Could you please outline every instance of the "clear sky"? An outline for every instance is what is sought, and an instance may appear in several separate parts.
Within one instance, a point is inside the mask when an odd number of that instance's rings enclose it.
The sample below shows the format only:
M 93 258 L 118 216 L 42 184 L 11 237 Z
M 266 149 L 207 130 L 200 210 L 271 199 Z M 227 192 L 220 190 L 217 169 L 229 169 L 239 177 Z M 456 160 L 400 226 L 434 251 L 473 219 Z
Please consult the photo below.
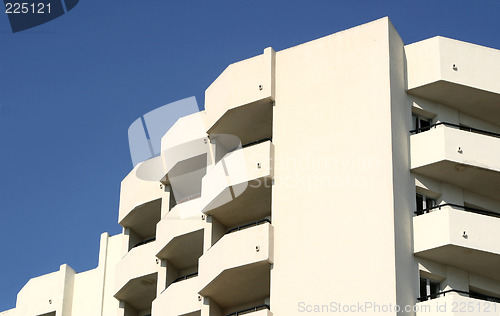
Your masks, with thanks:
M 97 266 L 100 233 L 108 231 L 112 236 L 122 231 L 117 223 L 120 182 L 132 168 L 126 130 L 134 120 L 159 106 L 194 95 L 200 105 L 204 103 L 204 89 L 231 63 L 260 54 L 268 46 L 280 50 L 386 16 L 390 18 L 406 44 L 439 35 L 500 49 L 500 0 L 468 1 L 359 1 L 353 0 L 249 1 L 81 0 L 71 12 L 50 22 L 29 30 L 12 34 L 6 14 L 0 13 L 0 311 L 14 307 L 17 293 L 30 278 L 58 270 L 61 264 L 67 263 L 79 273 Z

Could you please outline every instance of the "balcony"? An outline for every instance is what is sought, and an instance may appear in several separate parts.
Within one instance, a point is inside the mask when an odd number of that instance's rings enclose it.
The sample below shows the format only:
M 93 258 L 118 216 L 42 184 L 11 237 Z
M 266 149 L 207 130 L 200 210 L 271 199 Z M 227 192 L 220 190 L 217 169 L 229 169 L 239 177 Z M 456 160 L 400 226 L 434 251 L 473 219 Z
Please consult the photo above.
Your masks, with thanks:
M 157 257 L 163 259 L 168 259 L 178 267 L 186 267 L 196 264 L 198 259 L 203 252 L 203 236 L 204 220 L 202 219 L 201 204 L 201 199 L 199 198 L 178 204 L 157 224 Z
M 163 165 L 163 177 L 162 182 L 169 184 L 171 188 L 176 201 L 181 202 L 200 195 L 201 189 L 201 179 L 206 173 L 207 165 L 210 165 L 210 144 L 207 133 L 206 134 L 201 112 L 199 112 L 179 119 L 168 131 L 161 139 L 161 157 Z
M 274 149 L 271 141 L 266 141 L 261 143 L 231 152 L 226 155 L 214 166 L 208 171 L 202 182 L 202 210 L 205 214 L 214 216 L 220 223 L 226 227 L 236 226 L 248 222 L 258 220 L 270 215 L 271 211 L 271 189 L 273 174 L 273 161 Z
M 158 268 L 155 257 L 156 249 L 156 242 L 151 242 L 133 248 L 121 259 L 116 268 L 116 280 L 115 287 L 116 291 L 114 297 L 119 300 L 125 302 L 137 311 L 139 311 L 151 308 L 151 302 L 155 299 L 156 295 L 157 272 Z
M 174 316 L 190 314 L 201 310 L 201 306 L 202 302 L 198 299 L 198 277 L 195 277 L 174 283 L 165 290 L 154 300 L 152 308 L 152 315 Z
M 486 275 L 490 278 L 500 280 L 500 237 L 500 214 L 451 204 L 445 204 L 428 209 L 429 212 L 413 218 L 414 242 L 414 252 L 416 256 L 456 267 L 464 270 L 482 275 Z
M 460 111 L 490 122 L 497 123 L 500 119 L 500 51 L 468 43 L 441 37 L 435 37 L 430 39 L 405 46 L 405 52 L 407 60 L 408 88 L 408 93 L 427 99 L 450 106 Z
M 200 198 L 178 204 L 163 218 L 158 225 L 158 235 L 156 255 L 159 258 L 167 261 L 167 288 L 177 281 L 181 277 L 198 272 L 198 260 L 203 253 L 204 223 L 200 209 Z
M 124 227 L 130 228 L 138 235 L 142 238 L 154 236 L 156 227 L 156 223 L 160 220 L 162 197 L 165 191 L 160 187 L 161 169 L 161 157 L 156 157 L 138 164 L 124 179 L 121 184 L 119 212 L 119 224 Z M 151 180 L 153 178 L 158 180 Z
M 415 307 L 417 316 L 438 316 L 473 315 L 481 316 L 494 315 L 498 315 L 500 308 L 499 302 L 495 299 L 491 302 L 486 296 L 482 299 L 472 298 L 468 292 L 453 290 L 449 290 L 437 294 L 439 297 L 417 303 Z
M 440 123 L 432 126 L 428 130 L 411 136 L 411 170 L 416 173 L 461 187 L 467 190 L 493 198 L 498 198 L 498 187 L 500 187 L 500 145 L 500 135 L 475 129 L 461 127 L 457 125 L 446 123 Z
M 199 276 L 200 294 L 213 300 L 224 310 L 233 312 L 233 308 L 249 302 L 262 300 L 261 306 L 265 298 L 269 297 L 270 289 L 270 266 L 273 262 L 273 227 L 268 223 L 264 223 L 257 226 L 234 232 L 225 235 L 200 258 L 200 269 Z
M 205 105 L 207 134 L 228 134 L 237 136 L 243 143 L 248 143 L 259 139 L 272 137 L 272 119 L 275 79 L 275 52 L 270 48 L 266 48 L 264 54 L 229 65 L 208 88 L 205 94 Z

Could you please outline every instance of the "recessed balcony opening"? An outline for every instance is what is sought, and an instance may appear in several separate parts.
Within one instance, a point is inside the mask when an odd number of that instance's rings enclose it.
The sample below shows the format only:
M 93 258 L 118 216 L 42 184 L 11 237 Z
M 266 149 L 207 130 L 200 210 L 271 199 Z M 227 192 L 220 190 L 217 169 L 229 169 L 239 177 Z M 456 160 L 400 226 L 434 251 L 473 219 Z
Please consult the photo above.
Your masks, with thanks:
M 212 146 L 213 150 L 214 159 L 214 163 L 217 163 L 229 153 L 242 148 L 242 143 L 240 139 L 235 135 L 223 134 L 211 134 L 210 137 L 210 142 Z
M 222 115 L 219 119 L 208 131 L 208 135 L 217 134 L 226 134 L 233 135 L 239 138 L 242 144 L 250 143 L 265 138 L 272 138 L 273 106 L 273 102 L 269 99 L 265 99 L 230 109 Z
M 270 301 L 269 297 L 266 298 L 257 300 L 252 302 L 248 302 L 238 305 L 234 306 L 224 309 L 223 314 L 227 316 L 235 316 L 251 314 L 264 310 L 269 312 L 270 308 L 269 301 Z
M 439 297 L 438 296 L 438 293 L 440 293 L 440 283 L 437 281 L 424 277 L 421 276 L 420 279 L 419 288 L 420 292 L 420 296 L 418 299 L 420 302 Z
M 416 196 L 416 210 L 415 214 L 422 214 L 430 209 L 432 210 L 433 207 L 436 206 L 436 200 L 426 195 L 417 193 Z
M 171 205 L 171 209 L 174 205 L 183 203 L 201 197 L 201 192 L 202 178 L 204 177 L 207 171 L 207 153 L 188 158 L 177 162 L 167 173 L 166 181 L 171 188 L 171 193 L 176 204 Z
M 55 312 L 51 312 L 43 314 L 37 315 L 40 316 L 56 316 L 56 312 L 54 311 Z
M 272 224 L 270 215 L 263 218 L 256 220 L 251 220 L 253 221 L 243 223 L 236 226 L 226 227 L 222 226 L 212 229 L 212 236 L 211 243 L 212 241 L 211 247 L 215 245 L 223 236 L 255 227 L 264 224 L 269 223 L 267 224 Z
M 203 255 L 203 229 L 201 229 L 196 231 L 175 237 L 157 254 L 157 257 L 167 261 L 166 287 L 167 287 L 174 283 L 183 281 L 198 276 L 198 259 Z
M 160 291 L 158 296 L 153 303 L 152 310 L 154 315 L 199 315 L 202 306 L 202 302 L 198 294 L 198 280 L 197 275 L 198 267 L 185 268 L 183 271 L 179 271 L 167 263 L 167 273 L 171 274 L 174 268 L 175 272 L 175 276 L 168 275 L 167 278 L 171 278 L 175 280 L 166 288 Z M 181 276 L 174 279 L 179 273 Z
M 144 204 L 137 207 L 122 220 L 120 224 L 125 228 L 125 232 L 129 237 L 129 250 L 135 247 L 154 241 L 156 237 L 156 226 L 160 219 L 161 215 L 161 210 L 162 200 L 158 199 Z
M 154 273 L 147 275 L 130 280 L 121 290 L 114 295 L 120 302 L 120 308 L 124 309 L 124 315 L 137 316 L 145 316 L 151 313 L 152 302 L 156 297 L 157 273 Z
M 242 315 L 259 311 L 265 309 L 269 309 L 270 281 L 270 265 L 261 263 L 248 266 L 244 266 L 233 269 L 223 271 L 220 277 L 216 278 L 210 285 L 202 291 L 202 295 L 206 297 L 210 297 L 220 308 L 223 312 L 223 315 Z
M 273 143 L 267 140 L 232 152 L 226 155 L 208 171 L 202 182 L 202 212 L 213 217 L 224 227 L 228 228 L 259 220 L 271 214 L 271 196 L 273 180 Z
M 498 303 L 500 303 L 500 299 L 499 295 L 476 287 L 470 286 L 469 287 L 469 297 L 471 298 L 488 301 Z
M 136 310 L 132 307 L 130 305 L 126 304 L 124 308 L 124 315 L 129 316 L 151 316 L 151 308 L 139 311 Z
M 133 249 L 134 248 L 142 246 L 150 243 L 155 241 L 156 239 L 155 235 L 151 236 L 145 237 L 140 236 L 130 229 L 126 229 L 125 235 L 128 235 L 129 239 L 128 247 L 129 251 Z
M 258 181 L 252 181 L 248 183 L 248 187 L 236 198 L 217 208 L 210 211 L 210 214 L 224 227 L 224 231 L 227 232 L 235 228 L 258 222 L 266 218 L 270 218 L 271 214 L 271 186 L 262 183 L 267 179 L 263 179 L 262 182 Z
M 224 134 L 233 135 L 240 139 L 241 144 L 248 144 L 263 139 L 272 139 L 273 106 L 273 102 L 269 98 L 230 109 L 207 131 L 210 136 L 217 134 Z
M 421 115 L 420 115 L 413 113 L 412 116 L 412 132 L 417 133 L 423 132 L 429 130 L 432 124 L 432 119 L 427 118 Z
M 179 266 L 179 267 L 168 261 L 167 262 L 167 273 L 166 280 L 167 288 L 174 283 L 181 282 L 198 276 L 198 265 L 197 263 L 191 266 Z
M 228 234 L 246 229 L 250 228 L 251 227 L 257 226 L 264 223 L 268 223 L 271 224 L 271 221 L 270 216 L 267 217 L 257 221 L 253 221 L 245 224 L 234 227 L 231 228 L 226 231 L 226 234 Z
M 246 144 L 265 138 L 273 138 L 273 102 L 269 99 L 265 99 L 232 108 L 225 112 L 213 126 L 208 131 L 208 135 L 219 134 L 226 134 L 233 135 L 239 138 L 242 144 Z

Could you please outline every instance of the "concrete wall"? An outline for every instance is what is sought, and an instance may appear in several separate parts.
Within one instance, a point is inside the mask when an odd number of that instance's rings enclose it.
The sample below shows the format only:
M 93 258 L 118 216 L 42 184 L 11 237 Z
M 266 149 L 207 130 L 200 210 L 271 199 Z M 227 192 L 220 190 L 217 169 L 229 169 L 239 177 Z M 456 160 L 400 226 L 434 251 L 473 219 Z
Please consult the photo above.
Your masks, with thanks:
M 389 19 L 383 19 L 279 52 L 276 57 L 276 102 L 274 110 L 275 178 L 272 213 L 275 230 L 275 262 L 272 272 L 271 305 L 273 313 L 279 315 L 298 314 L 298 303 L 327 304 L 334 300 L 343 304 L 372 301 L 382 304 L 396 303 L 396 263 L 393 167 L 398 171 L 400 167 L 393 164 L 393 132 L 390 122 L 394 102 L 404 102 L 400 94 L 391 93 L 391 85 L 395 89 L 401 85 L 402 52 L 391 45 L 402 47 L 396 35 L 392 33 Z M 298 160 L 303 164 L 292 170 L 286 167 L 286 161 Z M 399 54 L 398 60 L 391 64 L 390 53 Z M 300 179 L 301 183 L 287 184 L 289 178 Z M 297 271 L 303 271 L 302 280 L 297 282 Z M 391 71 L 398 76 L 391 82 Z M 404 139 L 398 146 L 406 146 Z M 327 164 L 320 162 L 326 158 Z
M 67 265 L 62 265 L 59 271 L 31 279 L 19 293 L 15 308 L 0 314 L 4 316 L 24 315 L 42 315 L 54 312 L 58 315 L 67 316 L 100 315 L 115 315 L 118 308 L 118 301 L 112 297 L 109 281 L 115 278 L 114 273 L 116 264 L 122 255 L 122 235 L 111 237 L 106 233 L 101 235 L 99 261 L 97 268 L 81 273 L 77 273 Z

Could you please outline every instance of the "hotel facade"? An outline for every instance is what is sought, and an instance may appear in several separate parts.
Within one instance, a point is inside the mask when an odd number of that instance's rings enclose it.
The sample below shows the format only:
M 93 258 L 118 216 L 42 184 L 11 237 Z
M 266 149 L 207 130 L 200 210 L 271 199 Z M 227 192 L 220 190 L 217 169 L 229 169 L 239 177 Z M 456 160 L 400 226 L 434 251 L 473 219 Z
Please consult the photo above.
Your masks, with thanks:
M 106 232 L 101 236 L 98 267 L 79 274 L 64 264 L 58 271 L 29 280 L 17 296 L 16 308 L 1 312 L 0 316 L 229 316 L 235 315 L 268 316 L 351 314 L 390 315 L 500 315 L 500 225 L 500 51 L 439 36 L 406 46 L 387 17 L 278 52 L 266 47 L 261 55 L 229 65 L 205 91 L 205 110 L 179 119 L 161 139 L 161 154 L 136 165 L 122 181 L 118 221 L 124 232 L 110 237 Z

